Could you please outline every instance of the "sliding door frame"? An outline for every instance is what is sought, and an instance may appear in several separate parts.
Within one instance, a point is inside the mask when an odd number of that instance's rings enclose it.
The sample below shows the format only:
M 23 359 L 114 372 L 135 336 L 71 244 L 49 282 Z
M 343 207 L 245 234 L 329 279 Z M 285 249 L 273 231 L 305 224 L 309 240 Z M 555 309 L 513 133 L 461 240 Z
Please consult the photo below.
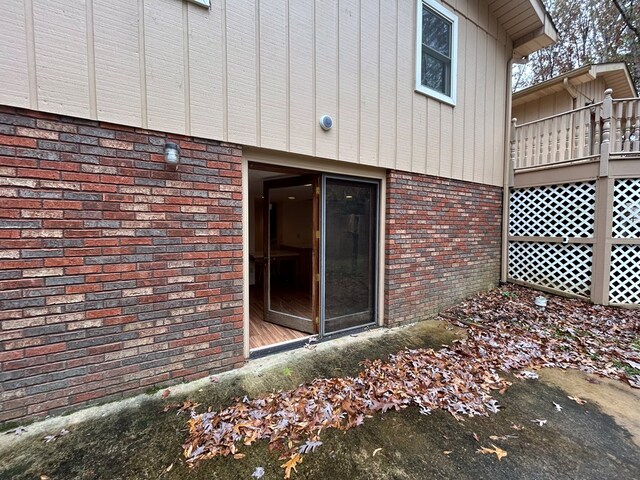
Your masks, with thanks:
M 319 291 L 320 337 L 327 337 L 353 330 L 380 324 L 379 301 L 380 291 L 379 287 L 380 263 L 380 237 L 381 184 L 380 180 L 362 177 L 334 174 L 322 174 L 321 179 L 320 216 L 320 249 L 319 253 L 320 263 L 320 287 Z M 374 275 L 372 285 L 374 297 L 373 302 L 373 321 L 368 323 L 338 330 L 327 333 L 325 328 L 326 316 L 326 222 L 326 209 L 327 179 L 343 180 L 372 185 L 375 187 L 374 219 L 373 249 Z
M 249 169 L 264 169 L 268 170 L 282 168 L 321 172 L 331 175 L 346 176 L 359 180 L 370 180 L 374 179 L 379 181 L 378 220 L 377 318 L 377 325 L 382 326 L 384 322 L 385 306 L 385 257 L 386 193 L 386 187 L 387 169 L 332 160 L 251 147 L 244 147 L 242 165 L 242 222 L 243 290 L 242 300 L 243 320 L 243 352 L 246 359 L 250 358 L 250 339 L 249 335 L 250 323 L 249 270 L 249 204 L 251 200 L 249 196 Z

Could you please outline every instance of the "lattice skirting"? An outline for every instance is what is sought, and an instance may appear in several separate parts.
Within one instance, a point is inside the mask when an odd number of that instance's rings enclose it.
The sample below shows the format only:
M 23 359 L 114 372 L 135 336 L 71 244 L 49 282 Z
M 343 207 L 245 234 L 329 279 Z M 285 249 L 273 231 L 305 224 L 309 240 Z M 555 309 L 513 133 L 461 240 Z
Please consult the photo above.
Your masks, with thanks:
M 554 185 L 515 189 L 510 194 L 509 232 L 510 236 L 587 237 L 592 237 L 594 232 L 595 202 L 595 182 L 584 182 L 560 185 Z
M 509 278 L 541 286 L 588 297 L 591 291 L 592 255 L 592 246 L 587 244 L 571 244 L 524 242 L 510 242 L 508 251 L 509 255 Z
M 613 220 L 612 231 L 613 238 L 640 238 L 640 179 L 616 179 L 614 187 Z
M 613 245 L 611 259 L 611 268 L 609 288 L 609 299 L 611 303 L 626 304 L 640 304 L 640 245 Z

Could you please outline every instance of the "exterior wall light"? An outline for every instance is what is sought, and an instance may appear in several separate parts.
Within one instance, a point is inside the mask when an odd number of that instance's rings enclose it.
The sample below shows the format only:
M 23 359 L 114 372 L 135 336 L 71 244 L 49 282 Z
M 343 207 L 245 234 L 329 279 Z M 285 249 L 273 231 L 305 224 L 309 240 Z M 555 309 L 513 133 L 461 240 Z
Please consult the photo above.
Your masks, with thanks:
M 164 148 L 164 156 L 165 160 L 168 164 L 176 167 L 180 160 L 179 151 L 179 147 L 176 143 L 170 142 L 166 142 Z

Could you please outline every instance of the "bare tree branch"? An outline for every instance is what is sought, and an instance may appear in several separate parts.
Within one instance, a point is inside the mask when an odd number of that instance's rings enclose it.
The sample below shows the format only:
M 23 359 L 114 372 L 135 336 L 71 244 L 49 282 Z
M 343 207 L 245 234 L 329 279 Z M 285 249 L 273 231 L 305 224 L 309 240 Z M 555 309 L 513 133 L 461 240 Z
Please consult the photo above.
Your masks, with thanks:
M 623 8 L 618 0 L 612 0 L 615 6 L 619 12 L 628 28 L 635 33 L 637 40 L 640 40 L 640 31 L 631 21 L 627 13 Z

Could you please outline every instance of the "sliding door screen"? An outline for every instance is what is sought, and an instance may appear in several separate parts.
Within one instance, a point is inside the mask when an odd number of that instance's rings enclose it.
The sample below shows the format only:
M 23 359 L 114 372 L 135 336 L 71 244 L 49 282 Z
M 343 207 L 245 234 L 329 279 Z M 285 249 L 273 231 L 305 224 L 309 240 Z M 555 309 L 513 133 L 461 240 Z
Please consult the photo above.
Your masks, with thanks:
M 326 176 L 323 179 L 323 239 L 322 271 L 323 332 L 327 334 L 374 323 L 376 318 L 376 281 L 378 206 L 378 182 L 373 182 Z

